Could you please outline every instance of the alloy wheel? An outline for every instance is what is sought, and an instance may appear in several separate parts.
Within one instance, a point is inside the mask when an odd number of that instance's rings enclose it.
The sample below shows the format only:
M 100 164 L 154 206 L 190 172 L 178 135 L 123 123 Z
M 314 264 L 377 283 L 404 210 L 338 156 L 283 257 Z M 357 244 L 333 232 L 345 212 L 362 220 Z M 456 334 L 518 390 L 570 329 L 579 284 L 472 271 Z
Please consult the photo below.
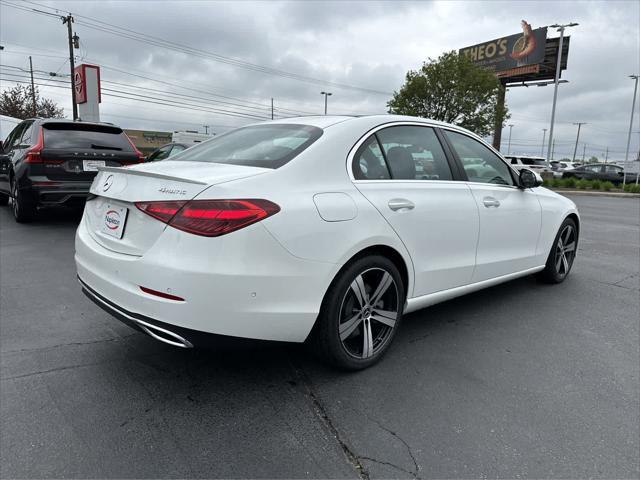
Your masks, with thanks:
M 18 194 L 17 183 L 14 178 L 12 183 L 11 184 L 11 193 L 12 209 L 14 216 L 14 217 L 18 218 L 19 214 Z
M 576 231 L 573 225 L 566 225 L 560 234 L 558 240 L 556 247 L 555 264 L 556 272 L 563 277 L 569 273 L 576 253 Z
M 361 359 L 366 359 L 374 356 L 383 349 L 391 337 L 401 308 L 397 286 L 391 274 L 384 269 L 375 267 L 361 273 L 353 280 L 343 298 L 340 310 L 339 335 L 342 346 L 349 355 Z

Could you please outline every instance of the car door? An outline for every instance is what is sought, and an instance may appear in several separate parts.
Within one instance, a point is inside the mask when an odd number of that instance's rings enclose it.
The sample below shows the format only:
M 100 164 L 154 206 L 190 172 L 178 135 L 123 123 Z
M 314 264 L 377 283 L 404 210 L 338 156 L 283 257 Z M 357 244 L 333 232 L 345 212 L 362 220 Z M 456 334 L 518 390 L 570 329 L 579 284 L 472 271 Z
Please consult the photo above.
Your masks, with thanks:
M 532 189 L 520 189 L 516 183 L 516 174 L 502 159 L 487 146 L 471 136 L 461 132 L 445 129 L 443 131 L 455 155 L 467 174 L 467 184 L 471 190 L 479 211 L 480 221 L 480 230 L 477 249 L 475 270 L 472 279 L 473 283 L 537 267 L 536 249 L 541 226 L 541 207 L 537 196 Z M 465 159 L 481 159 L 485 168 L 482 175 L 474 175 L 475 171 L 471 172 Z
M 385 218 L 405 245 L 411 256 L 414 268 L 414 290 L 407 295 L 415 297 L 468 284 L 473 273 L 479 222 L 478 210 L 470 190 L 459 178 L 460 173 L 450 163 L 434 129 L 426 126 L 410 124 L 380 127 L 360 144 L 353 159 L 352 168 L 355 185 Z
M 609 181 L 613 183 L 617 183 L 622 182 L 623 178 L 623 172 L 624 174 L 623 168 L 615 165 L 603 165 L 603 178 L 605 181 Z M 635 179 L 635 175 L 631 177 Z
M 6 192 L 10 192 L 9 177 L 16 154 L 18 152 L 21 140 L 25 132 L 32 123 L 32 121 L 23 121 L 14 128 L 3 143 L 3 151 L 0 157 L 0 190 Z

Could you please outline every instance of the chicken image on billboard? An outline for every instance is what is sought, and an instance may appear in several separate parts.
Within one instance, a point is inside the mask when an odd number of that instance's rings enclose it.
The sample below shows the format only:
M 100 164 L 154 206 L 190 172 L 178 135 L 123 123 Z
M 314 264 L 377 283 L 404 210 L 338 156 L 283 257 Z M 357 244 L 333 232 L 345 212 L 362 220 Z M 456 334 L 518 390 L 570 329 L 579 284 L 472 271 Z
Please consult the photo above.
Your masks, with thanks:
M 530 24 L 523 20 L 521 24 L 523 32 L 518 34 L 508 36 L 461 49 L 459 53 L 467 56 L 478 66 L 494 71 L 499 72 L 542 63 L 545 56 L 545 48 L 547 31 L 546 27 L 533 30 Z

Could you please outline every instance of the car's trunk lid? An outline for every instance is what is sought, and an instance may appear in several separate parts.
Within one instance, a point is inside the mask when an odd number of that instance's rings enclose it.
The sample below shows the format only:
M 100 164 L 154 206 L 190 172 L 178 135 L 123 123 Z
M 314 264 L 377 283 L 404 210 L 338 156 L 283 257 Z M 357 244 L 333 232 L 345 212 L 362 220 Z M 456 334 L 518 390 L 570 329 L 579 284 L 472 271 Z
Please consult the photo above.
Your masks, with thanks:
M 90 190 L 92 195 L 85 208 L 85 217 L 91 236 L 102 246 L 116 252 L 140 256 L 150 248 L 167 226 L 138 209 L 134 203 L 146 201 L 189 201 L 210 186 L 262 174 L 271 170 L 262 168 L 199 162 L 163 161 L 155 163 L 137 165 L 125 168 L 102 167 L 95 179 Z

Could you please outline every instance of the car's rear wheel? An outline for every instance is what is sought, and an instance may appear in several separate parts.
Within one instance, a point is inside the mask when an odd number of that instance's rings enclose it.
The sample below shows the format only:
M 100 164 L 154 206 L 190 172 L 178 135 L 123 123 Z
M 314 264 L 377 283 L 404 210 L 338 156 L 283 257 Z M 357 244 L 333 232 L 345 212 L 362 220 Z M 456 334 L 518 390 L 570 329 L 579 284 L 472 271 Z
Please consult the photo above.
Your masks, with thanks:
M 399 327 L 405 300 L 404 286 L 398 268 L 388 259 L 377 254 L 358 259 L 345 268 L 334 281 L 326 294 L 317 323 L 312 334 L 311 342 L 319 356 L 332 365 L 349 370 L 359 370 L 373 365 L 386 353 Z
M 578 231 L 576 223 L 573 219 L 567 218 L 562 224 L 555 238 L 554 243 L 548 257 L 545 268 L 539 275 L 540 279 L 548 283 L 560 283 L 565 280 L 571 269 L 577 252 L 578 236 Z
M 17 182 L 14 178 L 11 183 L 12 201 L 12 211 L 16 222 L 23 223 L 31 221 L 36 216 L 36 206 L 32 199 L 28 197 L 25 193 L 18 188 Z

